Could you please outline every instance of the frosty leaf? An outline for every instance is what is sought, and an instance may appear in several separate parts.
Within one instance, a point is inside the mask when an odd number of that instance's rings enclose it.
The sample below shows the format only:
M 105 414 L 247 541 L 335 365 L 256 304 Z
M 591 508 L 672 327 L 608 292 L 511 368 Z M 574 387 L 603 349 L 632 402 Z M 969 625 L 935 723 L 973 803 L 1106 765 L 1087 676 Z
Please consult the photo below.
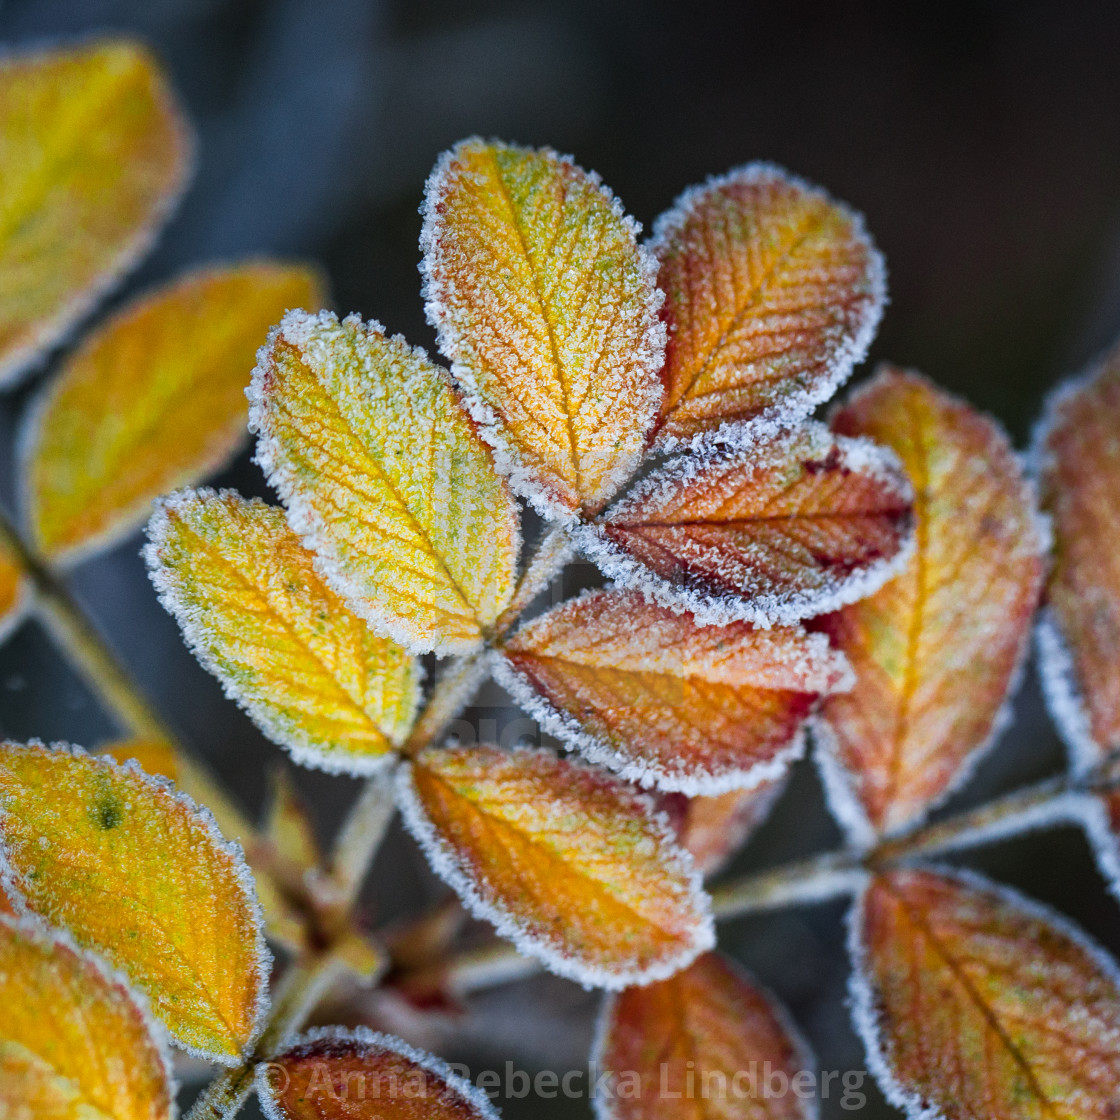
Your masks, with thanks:
M 210 816 L 158 779 L 79 750 L 7 743 L 0 747 L 0 875 L 16 896 L 48 922 L 68 930 L 79 943 L 104 955 L 146 993 L 154 1013 L 183 1047 L 214 1060 L 233 1065 L 255 1038 L 264 1002 L 268 963 L 252 881 L 238 848 L 223 841 Z
M 257 457 L 288 506 L 291 525 L 317 554 L 320 573 L 358 614 L 414 651 L 463 652 L 476 647 L 510 601 L 520 539 L 516 504 L 443 372 L 397 336 L 388 338 L 378 324 L 324 314 L 289 313 L 263 350 L 253 378 L 251 424 L 261 435 Z
M 692 617 L 649 602 L 638 592 L 599 591 L 565 603 L 521 629 L 504 648 L 506 663 L 499 679 L 546 729 L 561 737 L 592 761 L 602 763 L 628 779 L 663 789 L 709 795 L 775 778 L 803 748 L 801 727 L 821 694 L 852 684 L 845 659 L 829 649 L 827 638 L 790 627 L 761 630 L 741 621 L 724 627 L 698 625 Z
M 26 503 L 35 545 L 51 560 L 102 547 L 133 530 L 147 518 L 153 499 L 176 487 L 196 482 L 222 466 L 246 438 L 246 388 L 258 348 L 288 307 L 320 304 L 322 292 L 318 276 L 310 270 L 266 261 L 198 271 L 127 306 L 82 343 L 68 361 L 34 413 L 25 443 Z
M 752 789 L 734 789 L 720 795 L 691 797 L 678 793 L 663 794 L 659 801 L 660 807 L 669 817 L 680 843 L 690 854 L 699 872 L 706 877 L 716 874 L 747 841 L 756 829 L 762 825 L 785 788 L 789 772 L 784 772 L 777 777 L 764 781 Z
M 399 800 L 406 825 L 424 847 L 434 868 L 460 895 L 471 910 L 557 973 L 597 987 L 616 988 L 669 976 L 714 943 L 711 919 L 689 857 L 675 844 L 667 819 L 652 813 L 649 800 L 632 787 L 600 771 L 538 750 L 501 751 L 491 747 L 428 749 L 400 773 Z
M 726 432 L 728 425 L 745 426 L 750 437 L 802 420 L 818 403 L 828 399 L 864 355 L 878 325 L 885 297 L 884 265 L 858 217 L 817 190 L 770 165 L 752 164 L 688 191 L 657 223 L 654 246 L 660 265 L 658 283 L 667 295 L 662 315 L 669 328 L 665 362 L 661 375 L 666 388 L 658 430 L 658 446 L 669 447 L 707 433 Z
M 265 734 L 287 747 L 297 762 L 337 772 L 371 773 L 386 766 L 411 725 L 418 699 L 419 669 L 414 660 L 392 641 L 377 636 L 318 578 L 309 555 L 287 525 L 282 510 L 244 499 L 232 491 L 186 490 L 161 501 L 149 526 L 148 565 L 164 605 L 178 620 L 184 636 L 202 663 L 221 681 L 228 695 L 243 705 Z
M 719 625 L 736 618 L 761 624 L 788 623 L 854 601 L 879 587 L 903 561 L 910 538 L 910 488 L 890 453 L 867 441 L 836 438 L 820 425 L 811 424 L 750 450 L 720 450 L 710 455 L 680 459 L 656 470 L 593 526 L 580 530 L 582 548 L 609 576 L 651 594 L 670 607 L 694 611 L 697 621 Z
M 1054 719 L 1084 768 L 1120 745 L 1120 575 L 1114 562 L 1120 540 L 1120 448 L 1114 436 L 1120 421 L 1120 345 L 1086 376 L 1062 387 L 1049 401 L 1036 446 L 1040 469 L 1043 506 L 1052 518 L 1057 552 L 1047 591 L 1049 609 L 1040 636 L 1047 696 Z
M 643 987 L 635 987 L 607 998 L 592 1060 L 611 1076 L 611 1095 L 596 1100 L 598 1120 L 699 1120 L 746 1117 L 752 1120 L 815 1120 L 816 1109 L 811 1090 L 816 1080 L 813 1060 L 781 1011 L 727 958 L 712 952 L 669 979 Z M 779 1074 L 785 1081 L 785 1093 L 768 1092 L 767 1075 L 774 1081 Z
M 662 296 L 655 286 L 656 262 L 636 241 L 638 228 L 596 178 L 552 151 L 527 149 L 473 139 L 444 155 L 428 182 L 422 238 L 428 316 L 486 434 L 516 489 L 547 516 L 601 508 L 638 465 L 662 394 L 656 375 L 663 355 L 664 329 L 656 317 Z
M 1120 1084 L 1120 977 L 1104 953 L 1052 912 L 970 875 L 899 869 L 874 877 L 852 919 L 854 1016 L 872 1067 L 888 1099 L 914 1118 L 1017 1120 L 1112 1120 Z
M 108 973 L 92 954 L 81 952 L 32 923 L 0 919 L 0 1115 L 9 1120 L 161 1120 L 175 1116 L 170 1064 L 158 1030 L 124 984 Z
M 10 383 L 42 352 L 57 343 L 147 248 L 185 182 L 190 161 L 191 138 L 158 65 L 143 46 L 123 40 L 101 40 L 61 50 L 9 55 L 0 62 L 0 299 L 0 384 Z
M 270 1120 L 497 1120 L 497 1115 L 485 1094 L 430 1054 L 416 1050 L 399 1039 L 363 1028 L 349 1031 L 331 1028 L 310 1031 L 297 1038 L 282 1054 L 257 1068 L 256 1080 L 262 1109 Z
M 1045 543 L 1035 511 L 1034 495 L 1007 440 L 996 424 L 916 375 L 888 369 L 858 391 L 832 421 L 838 432 L 881 440 L 897 451 L 915 486 L 917 552 L 904 572 L 873 596 L 822 621 L 822 625 L 851 660 L 858 683 L 853 691 L 823 704 L 828 726 L 821 738 L 838 807 L 858 831 L 893 832 L 914 822 L 964 778 L 977 753 L 999 730 L 999 714 L 1025 651 L 1029 625 L 1038 597 Z M 843 801 L 855 799 L 846 813 Z

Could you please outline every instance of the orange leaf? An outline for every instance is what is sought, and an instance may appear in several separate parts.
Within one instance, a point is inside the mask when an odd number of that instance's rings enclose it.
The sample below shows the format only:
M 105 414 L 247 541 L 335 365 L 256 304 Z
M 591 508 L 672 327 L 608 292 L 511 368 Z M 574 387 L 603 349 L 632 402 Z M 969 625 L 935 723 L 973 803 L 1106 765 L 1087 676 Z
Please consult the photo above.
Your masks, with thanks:
M 138 738 L 115 742 L 99 750 L 99 754 L 107 755 L 119 763 L 124 764 L 130 761 L 135 761 L 145 773 L 164 778 L 177 784 L 180 780 L 180 760 L 174 748 L 162 741 Z
M 1120 344 L 1095 369 L 1063 387 L 1049 399 L 1035 451 L 1040 469 L 1043 507 L 1052 518 L 1056 554 L 1047 592 L 1048 607 L 1039 632 L 1045 690 L 1050 709 L 1080 768 L 1088 768 L 1120 744 L 1120 574 L 1114 561 L 1120 541 L 1120 449 L 1114 436 L 1120 421 Z
M 18 558 L 0 542 L 0 641 L 4 640 L 21 622 L 31 599 L 31 589 L 24 575 L 22 566 Z
M 591 767 L 557 758 L 545 750 L 503 751 L 486 746 L 426 750 L 401 771 L 398 789 L 404 822 L 425 849 L 436 871 L 457 891 L 473 912 L 555 972 L 589 985 L 616 988 L 669 976 L 714 943 L 710 914 L 689 857 L 675 844 L 667 820 L 652 813 L 649 799 L 627 784 Z
M 213 1060 L 233 1065 L 255 1038 L 262 1009 L 269 960 L 251 879 L 237 847 L 222 840 L 209 816 L 160 780 L 77 749 L 6 743 L 0 749 L 0 876 L 17 897 L 48 922 L 68 930 L 79 943 L 104 955 L 146 993 L 155 1013 L 182 1046 Z
M 366 774 L 383 769 L 410 728 L 418 699 L 419 666 L 390 639 L 378 637 L 326 586 L 313 567 L 313 559 L 288 526 L 282 510 L 244 499 L 232 491 L 186 490 L 162 500 L 150 524 L 146 554 L 154 583 L 200 661 L 221 681 L 228 695 L 243 705 L 265 734 L 286 747 L 297 762 L 335 772 Z
M 11 55 L 0 62 L 0 341 L 0 385 L 11 382 L 87 314 L 98 299 L 148 247 L 186 181 L 192 144 L 187 128 L 159 66 L 144 47 L 125 40 L 101 40 L 66 49 Z
M 802 727 L 821 693 L 852 686 L 846 659 L 830 650 L 826 638 L 794 628 L 757 629 L 742 621 L 723 627 L 698 625 L 692 617 L 649 602 L 638 592 L 598 591 L 563 604 L 521 629 L 505 647 L 500 680 L 543 726 L 591 759 L 643 784 L 694 794 L 714 794 L 775 778 L 803 750 Z
M 1120 977 L 1105 953 L 1047 909 L 968 874 L 899 869 L 875 876 L 865 893 L 852 925 L 854 1015 L 872 1066 L 888 1099 L 914 1116 L 938 1116 L 950 1120 L 1023 1120 L 1061 1117 L 1065 1120 L 1112 1120 L 1120 1084 Z
M 685 1117 L 766 1120 L 812 1120 L 816 1117 L 814 1061 L 783 1013 L 727 958 L 712 952 L 669 979 L 643 987 L 635 987 L 607 998 L 592 1061 L 612 1076 L 609 1095 L 597 1101 L 598 1120 L 681 1120 Z M 769 1088 L 781 1077 L 787 1091 L 773 1094 Z
M 787 785 L 788 772 L 761 783 L 753 789 L 737 789 L 715 796 L 690 797 L 677 793 L 664 794 L 659 800 L 660 807 L 669 816 L 680 843 L 692 856 L 697 868 L 703 876 L 708 877 L 720 871 L 765 820 Z
M 678 459 L 656 470 L 595 524 L 578 530 L 581 547 L 610 577 L 649 593 L 672 608 L 693 610 L 699 622 L 719 624 L 739 618 L 764 625 L 793 622 L 863 597 L 888 580 L 904 559 L 910 536 L 910 488 L 891 454 L 869 442 L 835 438 L 822 425 L 810 424 L 760 446 Z
M 68 360 L 34 412 L 25 442 L 26 504 L 35 545 L 48 558 L 73 557 L 105 546 L 132 531 L 148 517 L 152 500 L 169 490 L 198 481 L 222 467 L 248 436 L 245 392 L 258 348 L 288 307 L 320 304 L 323 292 L 319 276 L 306 268 L 261 261 L 197 271 L 126 306 L 84 341 Z
M 324 312 L 316 317 L 297 312 L 286 316 L 262 350 L 253 376 L 251 424 L 259 434 L 258 459 L 288 507 L 290 524 L 317 555 L 320 573 L 359 616 L 415 652 L 463 653 L 477 648 L 511 599 L 520 540 L 518 508 L 444 372 L 399 336 L 387 337 L 379 325 Z
M 257 1067 L 256 1080 L 261 1106 L 269 1120 L 497 1120 L 497 1115 L 485 1094 L 433 1056 L 417 1050 L 394 1037 L 360 1028 L 350 1031 L 332 1028 L 308 1031 L 277 1057 Z
M 658 426 L 658 445 L 663 449 L 714 432 L 726 440 L 730 424 L 742 430 L 736 440 L 797 423 L 831 395 L 865 354 L 879 322 L 885 297 L 885 268 L 859 217 L 821 192 L 771 165 L 754 163 L 685 193 L 657 223 L 654 245 L 660 264 L 658 283 L 667 295 L 662 315 L 668 327 L 666 358 L 661 374 L 666 390 Z
M 544 514 L 554 516 L 601 508 L 637 467 L 662 394 L 656 375 L 663 356 L 664 330 L 656 315 L 662 298 L 655 285 L 656 263 L 636 242 L 638 228 L 596 178 L 550 150 L 532 150 L 473 139 L 460 144 L 441 159 L 429 180 L 422 237 L 428 318 L 439 332 L 440 346 L 472 400 L 473 409 L 512 484 Z
M 846 608 L 820 623 L 852 661 L 858 684 L 848 695 L 831 697 L 824 703 L 823 759 L 838 808 L 856 831 L 896 832 L 919 819 L 962 780 L 979 752 L 998 730 L 1000 711 L 1024 654 L 1043 571 L 1044 538 L 1035 510 L 1034 496 L 1006 437 L 996 424 L 916 374 L 887 369 L 856 393 L 832 421 L 839 432 L 882 440 L 895 450 L 915 483 L 918 547 L 906 570 L 871 598 Z
M 170 1064 L 159 1030 L 122 981 L 110 975 L 93 955 L 74 950 L 66 941 L 32 923 L 0 918 L 0 1115 L 11 1120 L 158 1120 L 175 1116 Z

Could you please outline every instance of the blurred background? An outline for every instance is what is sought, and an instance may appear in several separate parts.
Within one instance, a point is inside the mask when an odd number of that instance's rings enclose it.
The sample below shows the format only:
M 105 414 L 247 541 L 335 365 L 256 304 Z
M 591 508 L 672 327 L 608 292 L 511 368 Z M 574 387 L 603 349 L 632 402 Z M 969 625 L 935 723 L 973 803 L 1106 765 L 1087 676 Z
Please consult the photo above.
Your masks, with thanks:
M 1021 448 L 1049 387 L 1087 362 L 1120 332 L 1120 6 L 1114 1 L 953 0 L 921 6 L 882 2 L 681 3 L 594 0 L 0 0 L 0 40 L 7 49 L 101 31 L 128 32 L 151 42 L 166 63 L 201 137 L 197 177 L 159 246 L 117 300 L 195 263 L 262 253 L 312 258 L 326 266 L 338 311 L 357 311 L 432 348 L 419 294 L 417 210 L 427 172 L 442 148 L 471 133 L 560 148 L 597 171 L 646 227 L 685 186 L 748 160 L 775 160 L 861 209 L 889 264 L 891 302 L 872 357 L 918 368 L 1001 418 Z M 164 712 L 249 806 L 260 806 L 268 769 L 283 760 L 189 656 L 146 581 L 136 539 L 74 571 L 71 584 Z M 585 1065 L 598 998 L 560 980 L 540 978 L 477 995 L 464 1018 L 408 1016 L 381 1007 L 382 1024 L 473 1068 L 574 1069 Z M 726 923 L 721 942 L 787 1003 L 826 1070 L 864 1070 L 863 1050 L 846 1023 L 842 904 Z M 93 746 L 115 729 L 37 628 L 28 624 L 0 650 L 0 732 L 13 737 L 63 738 Z M 1120 911 L 1105 892 L 1080 834 L 1061 830 L 982 850 L 968 861 L 1058 907 L 1120 952 Z M 1031 671 L 1016 702 L 1016 721 L 950 809 L 1051 772 L 1062 762 Z M 778 809 L 734 864 L 740 872 L 837 843 L 811 765 L 802 763 Z M 443 895 L 410 842 L 395 832 L 383 850 L 365 906 L 377 924 Z M 302 771 L 297 778 L 327 839 L 355 784 Z M 10 457 L 35 382 L 0 401 L 5 502 L 13 502 Z M 586 1101 L 498 1100 L 508 1117 L 590 1117 Z M 500 732 L 519 717 L 491 687 L 470 715 Z M 247 450 L 219 481 L 248 493 L 267 493 Z M 867 1079 L 862 1117 L 895 1116 Z M 824 1118 L 851 1115 L 835 1095 L 821 1107 Z

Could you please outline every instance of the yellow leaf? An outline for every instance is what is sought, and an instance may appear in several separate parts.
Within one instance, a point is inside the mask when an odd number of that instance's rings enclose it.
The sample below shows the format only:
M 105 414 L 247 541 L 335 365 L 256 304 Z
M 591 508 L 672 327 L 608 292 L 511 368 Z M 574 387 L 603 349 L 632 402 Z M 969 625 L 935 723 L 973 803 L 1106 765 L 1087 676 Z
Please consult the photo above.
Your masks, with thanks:
M 816 1102 L 796 1090 L 798 1077 L 814 1079 L 815 1067 L 807 1048 L 790 1026 L 786 1016 L 729 958 L 711 952 L 671 978 L 643 987 L 634 987 L 608 998 L 601 1020 L 592 1062 L 610 1076 L 610 1092 L 596 1102 L 598 1120 L 817 1120 Z
M 286 746 L 298 762 L 337 772 L 371 773 L 388 763 L 410 727 L 416 708 L 419 683 L 419 665 L 392 641 L 375 636 L 318 577 L 309 554 L 288 527 L 281 509 L 225 491 L 202 490 L 185 490 L 161 501 L 149 526 L 148 565 L 162 601 L 179 622 L 188 644 L 234 700 L 242 704 L 268 737 Z
M 1033 902 L 972 875 L 912 869 L 879 873 L 869 884 L 852 922 L 854 1019 L 888 1100 L 909 1114 L 963 1120 L 1113 1120 L 1120 1089 L 1120 977 L 1110 957 L 1061 918 Z
M 319 571 L 355 612 L 415 652 L 462 653 L 477 647 L 511 599 L 520 538 L 516 506 L 443 371 L 397 336 L 387 337 L 378 324 L 324 314 L 289 314 L 270 338 L 253 376 L 251 423 L 260 436 L 257 456 L 288 507 L 291 525 L 317 554 Z
M 26 506 L 36 548 L 52 561 L 101 548 L 127 534 L 147 518 L 153 499 L 172 489 L 199 481 L 225 464 L 247 436 L 246 390 L 257 351 L 272 325 L 291 307 L 319 306 L 323 293 L 319 276 L 307 268 L 261 261 L 197 271 L 126 306 L 91 335 L 69 359 L 35 410 L 25 444 Z
M 238 848 L 224 841 L 209 816 L 157 778 L 76 749 L 6 743 L 0 749 L 0 874 L 18 898 L 45 920 L 69 931 L 80 944 L 101 953 L 146 993 L 155 1014 L 180 1044 L 193 1052 L 233 1065 L 257 1036 L 269 964 L 253 885 Z
M 161 1033 L 124 984 L 110 975 L 92 954 L 81 952 L 31 922 L 0 918 L 0 1115 L 7 1120 L 161 1120 L 175 1115 L 169 1057 L 161 1041 Z
M 504 647 L 500 681 L 544 727 L 588 758 L 644 785 L 694 794 L 713 794 L 755 786 L 782 773 L 804 747 L 803 727 L 822 694 L 852 686 L 850 670 L 844 657 L 829 649 L 827 638 L 793 627 L 759 629 L 742 621 L 723 626 L 700 626 L 689 613 L 678 613 L 648 601 L 637 591 L 597 591 L 564 603 L 520 629 Z
M 792 425 L 832 395 L 866 351 L 878 325 L 885 297 L 884 264 L 858 217 L 820 191 L 768 164 L 751 164 L 685 193 L 673 208 L 658 220 L 654 247 L 660 263 L 658 282 L 667 295 L 663 315 L 670 331 L 662 375 L 666 390 L 657 429 L 661 449 L 719 432 L 719 438 L 754 436 Z
M 819 621 L 855 668 L 856 684 L 851 693 L 828 697 L 823 704 L 822 755 L 834 792 L 854 804 L 833 803 L 857 832 L 894 833 L 915 822 L 959 783 L 978 751 L 989 741 L 1026 646 L 1042 578 L 1045 541 L 1036 516 L 1034 494 L 1007 439 L 996 423 L 917 376 L 888 368 L 856 392 L 832 420 L 838 432 L 881 440 L 897 453 L 915 485 L 916 550 L 906 569 L 874 595 Z
M 257 1067 L 256 1082 L 264 1113 L 273 1120 L 499 1120 L 486 1094 L 432 1055 L 417 1050 L 394 1037 L 361 1028 L 350 1031 L 329 1028 L 310 1031 L 297 1038 L 283 1053 Z
M 102 40 L 66 49 L 7 56 L 0 64 L 0 385 L 11 381 L 41 353 L 58 342 L 148 246 L 187 179 L 192 141 L 164 76 L 146 48 L 125 40 Z
M 615 989 L 672 975 L 714 942 L 708 905 L 689 857 L 675 842 L 668 821 L 652 812 L 652 802 L 635 788 L 602 771 L 540 751 L 506 751 L 486 746 L 426 750 L 400 771 L 398 800 L 406 824 L 428 854 L 434 868 L 460 895 L 473 912 L 555 972 L 586 984 Z
M 532 150 L 474 139 L 462 143 L 443 157 L 429 180 L 422 238 L 428 317 L 439 333 L 441 351 L 448 357 L 515 488 L 546 515 L 599 510 L 638 467 L 661 397 L 657 373 L 662 360 L 665 332 L 656 315 L 663 296 L 655 287 L 656 263 L 636 242 L 638 228 L 596 178 L 549 150 Z
M 262 837 L 274 847 L 278 856 L 302 872 L 318 868 L 324 862 L 308 807 L 297 792 L 287 769 L 275 769 L 271 779 L 271 796 Z

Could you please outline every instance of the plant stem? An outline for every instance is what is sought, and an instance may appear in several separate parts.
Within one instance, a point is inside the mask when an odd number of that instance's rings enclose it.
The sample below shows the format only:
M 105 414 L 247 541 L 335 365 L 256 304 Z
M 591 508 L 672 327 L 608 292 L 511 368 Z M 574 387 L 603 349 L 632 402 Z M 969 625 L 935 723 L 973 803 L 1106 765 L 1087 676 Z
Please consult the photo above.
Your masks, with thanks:
M 250 1059 L 216 1077 L 197 1098 L 183 1120 L 225 1120 L 238 1112 L 253 1090 L 256 1067 L 278 1052 L 299 1028 L 339 974 L 340 968 L 337 962 L 328 954 L 313 955 L 292 965 L 281 979 L 273 995 L 273 1003 L 267 1026 L 259 1040 Z
M 357 894 L 379 848 L 394 814 L 395 808 L 391 773 L 367 782 L 344 822 L 336 839 L 331 859 L 330 871 L 334 889 L 344 901 L 353 899 Z
M 0 510 L 0 542 L 16 559 L 34 587 L 34 608 L 78 669 L 110 710 L 123 729 L 134 736 L 161 740 L 176 745 L 176 736 L 134 684 L 128 672 L 63 584 L 40 557 L 35 554 L 6 513 Z
M 451 723 L 474 696 L 488 674 L 487 654 L 480 651 L 455 660 L 439 677 L 428 703 L 413 728 L 401 751 L 407 757 L 413 757 L 443 735 Z
M 521 614 L 552 581 L 572 558 L 574 547 L 566 527 L 556 526 L 549 530 L 539 542 L 522 575 L 515 590 L 509 606 L 495 624 L 495 635 L 498 640 L 515 624 Z

